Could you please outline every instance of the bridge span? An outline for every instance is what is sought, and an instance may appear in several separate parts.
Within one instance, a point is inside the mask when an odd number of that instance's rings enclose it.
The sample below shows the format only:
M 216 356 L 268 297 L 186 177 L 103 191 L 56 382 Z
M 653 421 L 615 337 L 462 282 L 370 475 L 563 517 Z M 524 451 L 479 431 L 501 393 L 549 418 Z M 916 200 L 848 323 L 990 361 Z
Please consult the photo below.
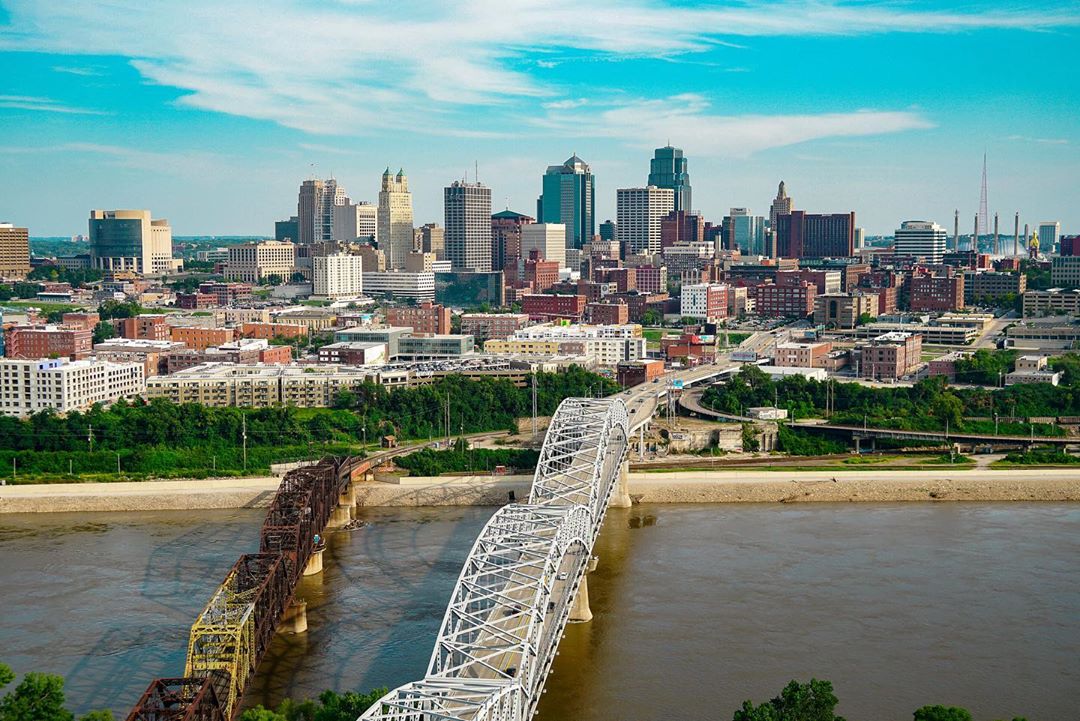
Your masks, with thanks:
M 528 503 L 504 506 L 486 524 L 470 553 L 450 599 L 424 678 L 392 690 L 357 720 L 416 721 L 423 719 L 486 721 L 523 721 L 533 716 L 567 621 L 588 619 L 586 574 L 592 563 L 591 552 L 609 504 L 629 505 L 625 490 L 631 420 L 623 399 L 564 399 L 548 427 Z

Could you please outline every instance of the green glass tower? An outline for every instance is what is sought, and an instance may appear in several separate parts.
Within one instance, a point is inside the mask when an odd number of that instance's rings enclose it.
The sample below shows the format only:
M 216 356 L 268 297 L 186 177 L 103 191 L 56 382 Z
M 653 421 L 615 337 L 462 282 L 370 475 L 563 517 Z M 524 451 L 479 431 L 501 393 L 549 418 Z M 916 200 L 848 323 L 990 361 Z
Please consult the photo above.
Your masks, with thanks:
M 654 157 L 650 163 L 650 172 L 648 178 L 648 185 L 674 190 L 674 210 L 679 211 L 684 211 L 688 214 L 692 212 L 691 194 L 692 190 L 687 165 L 687 160 L 684 156 L 683 150 L 669 145 L 655 150 Z
M 595 232 L 595 197 L 594 178 L 588 165 L 575 154 L 562 165 L 549 166 L 543 178 L 542 192 L 537 202 L 537 223 L 563 223 L 566 227 L 566 242 L 568 248 L 580 248 L 590 241 Z

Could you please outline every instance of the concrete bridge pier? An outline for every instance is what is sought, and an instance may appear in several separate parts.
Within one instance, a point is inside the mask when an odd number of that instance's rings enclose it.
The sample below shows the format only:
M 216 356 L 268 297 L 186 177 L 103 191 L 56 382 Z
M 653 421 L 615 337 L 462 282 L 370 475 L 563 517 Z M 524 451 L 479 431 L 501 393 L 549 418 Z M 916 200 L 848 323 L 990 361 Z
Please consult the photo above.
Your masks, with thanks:
M 303 576 L 308 576 L 315 575 L 322 572 L 323 568 L 323 561 L 322 559 L 325 547 L 314 549 L 313 550 L 303 570 Z
M 629 508 L 632 504 L 628 491 L 628 486 L 629 464 L 628 460 L 624 460 L 620 465 L 618 478 L 610 500 L 609 507 L 624 508 Z
M 639 429 L 638 450 L 639 460 L 645 460 L 645 443 L 644 439 L 645 427 L 643 424 Z
M 569 614 L 568 619 L 568 623 L 585 623 L 591 621 L 593 617 L 589 602 L 587 574 L 582 579 L 581 584 L 575 597 L 574 602 Z
M 294 599 L 285 610 L 281 621 L 280 628 L 281 632 L 297 634 L 306 632 L 308 628 L 306 613 L 306 601 Z

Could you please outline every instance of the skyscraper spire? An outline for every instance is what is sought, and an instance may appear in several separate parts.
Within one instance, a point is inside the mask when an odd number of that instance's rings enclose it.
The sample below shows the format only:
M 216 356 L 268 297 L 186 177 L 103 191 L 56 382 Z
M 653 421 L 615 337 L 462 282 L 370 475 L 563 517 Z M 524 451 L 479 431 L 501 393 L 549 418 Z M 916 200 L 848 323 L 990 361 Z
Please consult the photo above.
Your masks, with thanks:
M 989 231 L 989 224 L 987 194 L 987 172 L 986 153 L 984 152 L 981 186 L 980 200 L 975 242 L 977 247 L 978 235 Z

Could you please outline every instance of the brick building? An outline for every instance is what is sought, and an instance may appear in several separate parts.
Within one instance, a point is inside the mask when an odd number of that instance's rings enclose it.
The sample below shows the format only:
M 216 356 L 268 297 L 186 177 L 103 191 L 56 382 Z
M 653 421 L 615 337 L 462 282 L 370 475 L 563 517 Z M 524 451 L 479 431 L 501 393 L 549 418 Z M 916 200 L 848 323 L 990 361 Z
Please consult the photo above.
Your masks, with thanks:
M 112 320 L 114 328 L 118 336 L 129 339 L 156 340 L 171 340 L 170 329 L 166 322 L 166 316 L 162 314 L 147 315 Z
M 68 328 L 77 328 L 93 330 L 100 321 L 100 315 L 96 312 L 68 312 L 62 314 L 62 326 Z
M 939 275 L 932 275 L 927 272 L 916 272 L 911 276 L 909 308 L 914 312 L 944 312 L 964 309 L 964 275 L 949 270 Z
M 879 306 L 879 297 L 873 293 L 855 293 L 851 294 L 835 293 L 836 294 L 819 295 L 815 298 L 814 315 L 814 324 L 829 327 L 849 329 L 857 326 L 861 316 L 866 315 L 877 318 Z
M 427 301 L 423 301 L 416 306 L 403 306 L 388 308 L 386 312 L 387 324 L 394 327 L 409 327 L 416 333 L 439 335 L 445 335 L 451 332 L 451 311 L 442 305 Z
M 805 318 L 813 313 L 816 294 L 816 285 L 785 274 L 778 274 L 776 283 L 764 283 L 753 287 L 755 306 L 755 312 L 762 317 L 782 317 Z
M 922 335 L 903 332 L 890 332 L 877 337 L 856 347 L 861 352 L 860 369 L 860 376 L 867 379 L 880 380 L 896 380 L 915 371 L 921 363 Z
M 784 367 L 793 367 L 812 368 L 825 367 L 827 358 L 832 349 L 832 344 L 828 342 L 808 343 L 791 342 L 777 344 L 774 359 L 774 365 Z
M 178 293 L 176 297 L 176 307 L 186 309 L 205 309 L 218 307 L 217 296 L 212 294 L 195 292 L 197 293 Z
M 578 294 L 555 295 L 551 294 L 529 294 L 522 297 L 522 311 L 534 320 L 566 319 L 579 322 L 583 317 L 587 300 L 586 296 Z
M 289 339 L 304 337 L 308 334 L 307 326 L 299 324 L 267 322 L 246 322 L 241 325 L 240 334 L 242 338 L 259 339 L 264 339 L 268 340 L 277 337 Z
M 505 339 L 519 329 L 528 325 L 529 317 L 525 314 L 467 313 L 461 316 L 461 333 L 473 335 L 479 345 L 490 339 Z
M 232 342 L 235 336 L 235 330 L 231 328 L 212 328 L 177 326 L 171 328 L 171 340 L 184 343 L 191 350 L 202 350 Z
M 7 357 L 21 359 L 67 358 L 73 360 L 78 360 L 88 357 L 92 350 L 92 330 L 85 328 L 68 328 L 52 325 L 44 326 L 14 326 L 5 331 L 5 353 Z
M 647 265 L 635 267 L 635 277 L 636 289 L 642 293 L 667 293 L 667 268 L 663 266 L 657 266 Z
M 629 307 L 626 303 L 612 302 L 602 302 L 600 303 L 588 303 L 586 307 L 586 315 L 589 323 L 601 325 L 622 325 L 629 322 Z
M 650 382 L 664 375 L 665 365 L 662 360 L 642 360 L 620 362 L 616 368 L 617 383 L 624 387 L 630 387 Z

